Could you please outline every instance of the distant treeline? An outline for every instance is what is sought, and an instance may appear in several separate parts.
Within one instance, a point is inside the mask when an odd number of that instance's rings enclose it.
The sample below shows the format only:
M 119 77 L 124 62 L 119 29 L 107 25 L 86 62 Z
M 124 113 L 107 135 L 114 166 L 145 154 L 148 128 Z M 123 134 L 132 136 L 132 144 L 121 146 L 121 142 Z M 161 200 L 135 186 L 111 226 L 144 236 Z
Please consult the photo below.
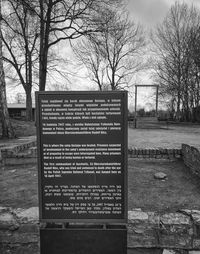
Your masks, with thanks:
M 159 110 L 157 114 L 156 115 L 156 110 L 145 111 L 145 110 L 146 109 L 142 108 L 137 111 L 137 117 L 158 117 L 156 118 L 160 121 L 177 121 L 176 114 L 176 112 L 168 110 Z M 195 108 L 194 108 L 192 112 L 192 118 L 191 116 L 192 122 L 195 122 L 200 123 L 200 106 Z M 133 121 L 135 118 L 135 113 L 133 112 L 129 112 L 128 115 L 128 121 Z M 185 121 L 185 118 L 183 117 L 178 120 L 178 121 L 183 122 Z M 181 115 L 184 116 L 184 112 L 181 112 Z
M 151 62 L 155 71 L 155 74 L 154 78 L 159 85 L 160 97 L 162 96 L 165 100 L 169 100 L 169 104 L 168 106 L 171 118 L 180 121 L 200 121 L 200 11 L 192 5 L 191 7 L 184 3 L 180 3 L 176 2 L 171 8 L 161 25 L 159 25 L 153 34 L 154 52 L 154 56 Z

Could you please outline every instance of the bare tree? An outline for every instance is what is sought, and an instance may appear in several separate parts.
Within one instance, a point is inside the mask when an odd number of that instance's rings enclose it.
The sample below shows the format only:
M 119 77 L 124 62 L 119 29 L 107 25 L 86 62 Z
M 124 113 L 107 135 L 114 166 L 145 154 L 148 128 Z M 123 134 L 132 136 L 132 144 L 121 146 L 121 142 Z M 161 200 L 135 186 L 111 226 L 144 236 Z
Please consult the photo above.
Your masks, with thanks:
M 15 134 L 12 126 L 10 120 L 7 106 L 6 91 L 5 75 L 4 73 L 3 62 L 2 45 L 2 41 L 1 22 L 1 18 L 0 21 L 0 111 L 2 130 L 2 138 L 15 138 Z M 0 0 L 0 16 L 1 14 L 1 6 L 2 2 Z
M 98 28 L 93 26 L 93 20 L 96 12 L 99 6 L 104 5 L 110 1 L 90 0 L 83 1 L 79 0 L 39 0 L 27 1 L 17 0 L 6 0 L 7 4 L 5 7 L 4 24 L 3 41 L 8 54 L 4 54 L 4 59 L 13 66 L 26 93 L 26 120 L 32 120 L 32 101 L 31 94 L 33 83 L 33 76 L 36 71 L 33 69 L 38 65 L 39 72 L 38 76 L 39 82 L 39 88 L 41 91 L 45 90 L 48 68 L 52 59 L 52 51 L 57 44 L 62 41 L 67 41 L 78 38 L 83 35 L 87 34 Z M 63 74 L 59 71 L 65 77 L 64 71 Z
M 109 3 L 109 0 L 99 1 L 101 0 L 84 0 L 86 1 L 78 0 L 39 0 L 39 5 L 40 29 L 40 38 L 39 61 L 40 64 L 39 69 L 39 88 L 42 92 L 45 88 L 47 73 L 48 59 L 49 49 L 61 41 L 67 40 L 71 40 L 79 38 L 79 37 L 87 34 L 94 30 L 93 24 L 94 20 L 94 14 L 98 11 L 101 6 Z
M 195 107 L 200 107 L 200 14 L 197 13 L 197 10 L 195 13 L 197 17 L 196 16 L 196 21 L 191 28 L 190 31 L 188 38 L 190 47 L 189 48 L 191 57 L 193 61 L 193 67 L 194 65 L 193 72 L 194 80 L 192 88 L 192 92 L 194 97 L 193 100 Z
M 154 50 L 155 56 L 153 59 L 156 80 L 160 85 L 160 90 L 164 96 L 170 96 L 174 106 L 176 106 L 176 119 L 180 120 L 182 116 L 188 121 L 191 117 L 191 111 L 194 106 L 193 99 L 194 87 L 196 86 L 195 73 L 196 66 L 191 53 L 191 47 L 192 43 L 190 38 L 191 30 L 200 25 L 199 18 L 199 14 L 193 6 L 189 8 L 188 5 L 176 2 L 172 7 L 161 25 L 158 26 L 153 36 Z
M 17 1 L 7 0 L 5 7 L 7 11 L 5 10 L 3 17 L 3 31 L 4 31 L 2 39 L 6 49 L 4 56 L 4 60 L 8 62 L 14 69 L 17 74 L 18 78 L 24 89 L 26 94 L 26 120 L 32 120 L 32 96 L 31 96 L 33 84 L 33 76 L 35 64 L 38 63 L 38 50 L 37 50 L 39 34 L 39 20 L 37 16 L 21 1 Z
M 134 74 L 136 73 L 144 67 L 141 60 L 142 50 L 144 49 L 145 41 L 141 26 L 131 22 L 127 12 L 123 11 L 123 12 L 113 8 L 107 10 L 103 9 L 96 20 L 96 24 L 99 29 L 98 33 L 92 34 L 78 42 L 74 48 L 75 54 L 80 63 L 86 66 L 87 70 L 88 70 L 90 79 L 96 83 L 100 90 L 107 89 L 115 90 L 124 88 L 130 86 L 130 81 Z
M 106 83 L 105 78 L 106 72 L 105 63 L 98 45 L 96 43 L 86 39 L 84 39 L 80 42 L 75 45 L 74 50 L 75 55 L 81 67 L 83 65 L 86 67 L 89 74 L 89 78 L 95 83 L 97 84 L 99 91 L 104 90 L 109 87 Z
M 8 0 L 9 3 L 13 11 L 9 17 L 11 22 L 16 16 L 17 24 L 5 21 L 5 23 L 12 33 L 5 33 L 10 36 L 4 37 L 4 42 L 11 57 L 4 58 L 12 64 L 19 76 L 20 81 L 23 85 L 27 95 L 31 94 L 31 87 L 32 77 L 30 74 L 32 71 L 34 61 L 32 53 L 38 51 L 39 61 L 39 90 L 45 90 L 48 68 L 51 52 L 55 45 L 62 41 L 68 41 L 79 38 L 79 37 L 87 34 L 97 28 L 94 24 L 95 14 L 101 6 L 110 5 L 110 2 L 117 2 L 117 0 L 112 1 L 106 0 L 101 1 L 99 0 L 88 0 L 84 1 L 80 0 L 32 0 L 34 1 L 26 0 L 25 1 L 19 0 L 14 1 L 12 0 Z M 23 43 L 20 49 L 24 48 L 24 53 L 21 52 L 21 57 L 15 55 L 13 51 L 14 49 L 13 43 L 14 39 L 14 34 L 18 37 L 18 44 L 15 40 L 15 47 L 20 46 L 19 39 Z M 24 57 L 25 59 L 24 65 L 19 61 Z M 22 74 L 22 66 L 26 69 L 24 70 L 25 79 Z M 30 95 L 26 102 L 31 104 Z M 39 45 L 37 45 L 37 38 L 39 38 Z M 30 109 L 26 116 L 29 117 Z M 38 25 L 38 19 L 39 21 L 39 28 Z

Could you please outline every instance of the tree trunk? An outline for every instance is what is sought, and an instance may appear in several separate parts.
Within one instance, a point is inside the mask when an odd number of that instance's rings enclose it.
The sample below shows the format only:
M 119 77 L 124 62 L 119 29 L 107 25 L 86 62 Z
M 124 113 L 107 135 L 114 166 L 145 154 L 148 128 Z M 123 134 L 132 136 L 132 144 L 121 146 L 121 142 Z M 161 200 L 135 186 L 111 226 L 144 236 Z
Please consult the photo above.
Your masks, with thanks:
M 40 59 L 39 75 L 39 90 L 41 91 L 45 91 L 46 80 L 47 72 L 47 57 L 44 51 L 46 50 L 44 49 L 41 50 L 43 51 L 39 54 L 41 54 Z
M 48 46 L 49 38 L 49 33 L 51 18 L 52 5 L 52 1 L 49 1 L 48 8 L 46 15 L 46 19 L 45 21 L 44 14 L 44 5 L 43 7 L 44 1 L 42 0 L 40 2 L 40 14 L 41 18 L 40 25 L 40 44 L 39 63 L 39 90 L 41 91 L 45 91 L 46 82 L 47 72 L 48 55 L 49 45 Z
M 5 77 L 3 66 L 3 60 L 2 45 L 2 41 L 1 24 L 1 20 L 0 23 L 0 113 L 2 128 L 2 138 L 14 138 L 16 137 L 12 126 L 10 121 L 9 114 L 7 106 L 6 92 L 6 88 Z M 1 0 L 0 2 L 0 14 L 1 12 Z
M 32 118 L 32 97 L 31 93 L 32 89 L 32 58 L 31 54 L 27 49 L 28 54 L 27 55 L 27 74 L 26 81 L 27 83 L 25 91 L 26 93 L 26 121 L 30 121 L 34 120 Z
M 14 138 L 16 137 L 12 126 L 10 121 L 9 114 L 7 106 L 6 94 L 5 85 L 5 80 L 3 71 L 1 65 L 2 65 L 0 62 L 0 114 L 1 118 L 2 132 L 2 138 Z M 1 63 L 1 59 L 0 61 Z
M 46 78 L 44 77 L 46 76 L 45 72 L 45 68 L 43 60 L 44 56 L 44 51 L 45 31 L 44 13 L 44 11 L 43 0 L 41 0 L 40 3 L 40 43 L 39 60 L 39 89 L 40 91 L 44 91 L 45 89 L 45 84 L 44 82 Z
M 180 105 L 181 99 L 180 90 L 178 90 L 177 103 L 176 116 L 176 120 L 180 121 L 181 116 Z
M 31 121 L 33 120 L 32 111 L 32 100 L 31 91 L 32 90 L 28 89 L 26 91 L 26 121 Z

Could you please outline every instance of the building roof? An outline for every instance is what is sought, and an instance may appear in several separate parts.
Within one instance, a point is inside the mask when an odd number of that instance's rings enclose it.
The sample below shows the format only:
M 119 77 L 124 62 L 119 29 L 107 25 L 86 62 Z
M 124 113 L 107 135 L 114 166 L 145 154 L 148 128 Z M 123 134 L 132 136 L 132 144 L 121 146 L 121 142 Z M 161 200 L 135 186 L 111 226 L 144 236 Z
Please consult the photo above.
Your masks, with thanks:
M 8 109 L 12 109 L 10 108 L 15 109 L 13 108 L 20 109 L 26 109 L 26 104 L 24 103 L 21 104 L 17 103 L 8 103 L 7 105 Z M 34 109 L 35 109 L 35 105 L 33 102 L 32 107 Z

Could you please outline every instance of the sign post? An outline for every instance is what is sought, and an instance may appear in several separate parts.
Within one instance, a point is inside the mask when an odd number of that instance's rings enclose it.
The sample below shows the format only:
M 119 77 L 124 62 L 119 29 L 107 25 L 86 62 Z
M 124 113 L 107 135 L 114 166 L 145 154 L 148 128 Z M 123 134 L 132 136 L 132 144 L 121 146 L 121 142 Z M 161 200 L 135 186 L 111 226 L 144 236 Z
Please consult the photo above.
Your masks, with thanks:
M 36 92 L 37 118 L 38 158 L 39 188 L 39 203 L 40 221 L 48 223 L 73 223 L 85 223 L 86 228 L 82 227 L 78 231 L 73 228 L 57 229 L 46 228 L 41 230 L 41 254 L 52 253 L 85 253 L 92 248 L 101 250 L 99 240 L 94 244 L 97 234 L 101 241 L 105 237 L 119 240 L 120 234 L 122 234 L 121 242 L 123 246 L 117 248 L 114 243 L 111 247 L 112 240 L 108 241 L 107 249 L 112 248 L 115 252 L 103 250 L 95 253 L 124 253 L 124 246 L 126 243 L 126 231 L 124 226 L 127 221 L 127 92 Z M 117 228 L 114 226 L 109 228 L 103 227 L 99 227 L 88 230 L 88 223 L 97 225 L 117 223 L 122 225 Z M 77 236 L 80 240 L 78 249 L 72 246 L 69 242 L 77 241 Z M 92 246 L 85 246 L 88 236 L 91 241 Z M 67 246 L 65 241 L 57 240 L 63 238 L 70 239 Z M 56 239 L 55 234 L 59 235 L 56 242 L 51 239 Z M 80 252 L 80 249 L 85 250 L 84 252 Z

